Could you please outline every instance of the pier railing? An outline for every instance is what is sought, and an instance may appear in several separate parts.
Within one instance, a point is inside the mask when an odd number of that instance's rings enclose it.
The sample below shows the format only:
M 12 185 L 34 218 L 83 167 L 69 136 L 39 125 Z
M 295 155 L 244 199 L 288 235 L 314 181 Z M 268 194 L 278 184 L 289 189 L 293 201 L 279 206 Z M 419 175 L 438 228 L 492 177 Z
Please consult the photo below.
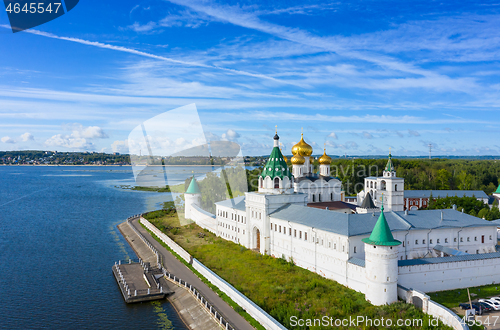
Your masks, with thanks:
M 118 260 L 113 267 L 113 271 L 118 281 L 118 283 L 123 292 L 124 296 L 129 299 L 149 295 L 161 294 L 168 293 L 163 288 L 155 277 L 156 276 L 151 276 L 152 282 L 154 283 L 150 283 L 151 287 L 147 289 L 130 289 L 125 277 L 122 273 L 121 266 L 128 264 L 140 264 L 143 268 L 146 273 L 150 270 L 150 266 L 141 259 L 140 258 L 136 261 L 131 259 L 124 261 Z
M 127 220 L 133 230 L 141 239 L 151 250 L 155 254 L 157 258 L 157 263 L 158 267 L 163 274 L 166 279 L 184 288 L 190 292 L 194 298 L 198 300 L 203 307 L 211 316 L 211 317 L 225 329 L 228 330 L 237 330 L 234 326 L 230 324 L 226 317 L 217 309 L 213 305 L 207 298 L 200 293 L 200 291 L 190 284 L 183 280 L 169 273 L 166 268 L 163 264 L 163 259 L 161 254 L 157 250 L 135 227 L 131 222 L 134 220 L 139 219 L 141 215 L 139 214 L 128 218 Z

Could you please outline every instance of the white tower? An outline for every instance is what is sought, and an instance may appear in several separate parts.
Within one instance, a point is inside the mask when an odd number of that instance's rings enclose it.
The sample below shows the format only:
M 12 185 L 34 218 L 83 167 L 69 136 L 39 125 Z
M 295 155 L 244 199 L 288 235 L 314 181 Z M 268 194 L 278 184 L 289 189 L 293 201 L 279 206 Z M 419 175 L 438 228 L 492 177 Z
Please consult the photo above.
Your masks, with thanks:
M 380 194 L 376 194 L 385 200 L 382 201 L 378 201 L 378 197 L 375 201 L 377 207 L 382 204 L 386 205 L 388 210 L 393 211 L 404 211 L 404 179 L 396 177 L 396 172 L 392 162 L 392 156 L 393 155 L 389 154 L 389 158 L 386 167 L 383 172 L 383 178 L 377 178 L 379 188 L 377 189 Z
M 192 205 L 195 205 L 200 206 L 201 198 L 201 192 L 197 183 L 196 180 L 193 175 L 192 179 L 189 186 L 184 195 L 185 203 L 185 218 L 187 219 L 191 219 L 191 211 Z
M 402 243 L 394 239 L 383 212 L 384 209 L 382 205 L 380 215 L 369 238 L 363 239 L 365 251 L 366 289 L 365 298 L 374 305 L 380 305 L 389 304 L 397 301 L 398 263 L 398 246 Z

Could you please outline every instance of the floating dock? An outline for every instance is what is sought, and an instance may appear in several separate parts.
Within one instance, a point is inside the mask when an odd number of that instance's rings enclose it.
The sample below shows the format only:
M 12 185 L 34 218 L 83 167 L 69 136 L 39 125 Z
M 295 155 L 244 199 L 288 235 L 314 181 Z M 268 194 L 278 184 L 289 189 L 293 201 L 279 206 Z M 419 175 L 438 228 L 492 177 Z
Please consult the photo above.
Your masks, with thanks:
M 164 299 L 169 294 L 174 293 L 169 288 L 167 282 L 163 277 L 163 273 L 159 269 L 155 268 L 151 269 L 149 263 L 145 263 L 140 258 L 139 261 L 134 262 L 131 260 L 124 262 L 118 261 L 112 267 L 112 271 L 121 291 L 126 303 L 134 303 L 141 302 Z

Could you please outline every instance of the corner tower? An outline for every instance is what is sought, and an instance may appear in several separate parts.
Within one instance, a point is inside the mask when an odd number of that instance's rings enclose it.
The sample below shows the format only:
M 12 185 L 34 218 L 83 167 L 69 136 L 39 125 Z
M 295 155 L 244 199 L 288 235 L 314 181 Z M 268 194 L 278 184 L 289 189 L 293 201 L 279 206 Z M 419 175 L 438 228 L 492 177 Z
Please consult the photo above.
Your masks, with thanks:
M 397 301 L 398 263 L 398 246 L 402 243 L 394 239 L 384 214 L 382 205 L 380 215 L 369 238 L 361 239 L 365 244 L 364 248 L 365 252 L 366 290 L 365 298 L 374 305 L 380 305 L 389 304 Z
M 191 219 L 191 209 L 192 205 L 195 205 L 200 206 L 201 198 L 201 192 L 198 185 L 194 175 L 193 175 L 190 183 L 184 195 L 185 201 L 185 218 L 187 219 Z

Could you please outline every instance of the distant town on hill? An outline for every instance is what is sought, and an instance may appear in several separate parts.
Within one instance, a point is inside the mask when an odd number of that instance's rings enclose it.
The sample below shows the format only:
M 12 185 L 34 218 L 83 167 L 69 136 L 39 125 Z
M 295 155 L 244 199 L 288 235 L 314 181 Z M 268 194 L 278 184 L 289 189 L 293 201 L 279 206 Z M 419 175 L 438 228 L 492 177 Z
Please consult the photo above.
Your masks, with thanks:
M 96 151 L 74 152 L 46 151 L 40 150 L 23 150 L 21 151 L 0 151 L 0 165 L 131 165 L 129 154 L 94 152 Z M 136 160 L 153 165 L 219 165 L 227 163 L 228 159 L 219 157 L 212 157 L 211 159 L 207 157 L 170 157 L 164 158 L 157 156 L 142 156 L 136 158 Z M 457 159 L 480 160 L 493 160 L 500 159 L 500 156 L 443 156 L 435 155 L 432 159 Z M 385 159 L 388 155 L 330 155 L 334 159 Z M 247 156 L 243 158 L 247 166 L 261 166 L 265 164 L 268 156 Z M 427 159 L 429 156 L 403 156 L 395 155 L 394 158 L 405 159 Z M 315 159 L 322 155 L 313 155 Z

